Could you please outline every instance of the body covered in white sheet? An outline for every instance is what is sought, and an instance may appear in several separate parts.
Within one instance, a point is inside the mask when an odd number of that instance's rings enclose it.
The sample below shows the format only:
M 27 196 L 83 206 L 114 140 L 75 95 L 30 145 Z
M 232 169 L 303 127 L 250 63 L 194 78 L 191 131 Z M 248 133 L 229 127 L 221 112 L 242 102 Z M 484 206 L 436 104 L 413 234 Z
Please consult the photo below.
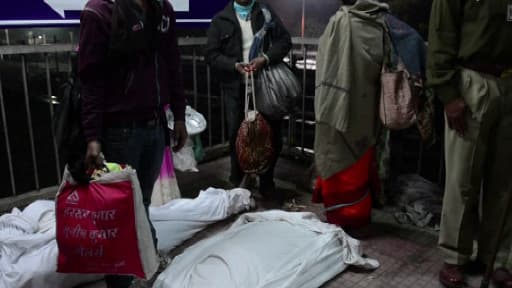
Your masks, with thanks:
M 376 269 L 380 265 L 377 261 L 363 257 L 360 242 L 346 234 L 341 228 L 321 222 L 313 213 L 290 213 L 282 211 L 270 211 L 259 213 L 249 213 L 241 216 L 230 229 L 198 243 L 173 260 L 171 264 L 156 280 L 154 288 L 196 288 L 211 287 L 234 288 L 316 288 L 346 269 L 350 265 L 368 269 Z

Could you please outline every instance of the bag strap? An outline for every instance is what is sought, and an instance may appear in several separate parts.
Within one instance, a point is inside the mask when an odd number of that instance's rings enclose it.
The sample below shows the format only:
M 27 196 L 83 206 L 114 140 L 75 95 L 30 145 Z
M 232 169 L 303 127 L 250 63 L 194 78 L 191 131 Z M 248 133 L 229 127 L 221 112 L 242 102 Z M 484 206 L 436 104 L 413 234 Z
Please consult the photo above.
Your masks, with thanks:
M 267 33 L 270 29 L 274 27 L 275 24 L 272 18 L 272 15 L 270 11 L 265 4 L 260 3 L 261 10 L 264 16 L 265 20 L 265 22 L 263 26 L 254 36 L 253 44 L 252 44 L 249 55 L 249 60 L 255 59 L 258 55 L 260 50 L 262 49 L 263 41 Z
M 245 108 L 244 113 L 245 111 L 245 117 L 248 118 L 250 105 L 249 103 L 251 99 L 250 100 L 249 93 L 251 93 L 252 94 L 252 98 L 253 110 L 256 110 L 256 105 L 255 88 L 254 84 L 255 84 L 254 80 L 254 76 L 253 72 L 248 72 L 250 73 L 246 73 L 245 90 Z M 249 92 L 249 79 L 251 82 L 251 91 Z

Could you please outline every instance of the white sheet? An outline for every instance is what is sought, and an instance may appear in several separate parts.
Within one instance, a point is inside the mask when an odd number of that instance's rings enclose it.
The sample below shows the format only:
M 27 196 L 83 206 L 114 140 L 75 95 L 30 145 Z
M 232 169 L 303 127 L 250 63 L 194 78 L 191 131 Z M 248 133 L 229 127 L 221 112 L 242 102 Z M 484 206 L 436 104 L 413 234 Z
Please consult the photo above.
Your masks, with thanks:
M 55 238 L 55 203 L 51 201 L 36 201 L 22 211 L 15 208 L 10 214 L 6 214 L 0 217 L 0 288 L 70 288 L 82 283 L 99 280 L 104 277 L 99 275 L 84 275 L 56 273 L 58 250 Z M 203 192 L 195 199 L 175 199 L 163 206 L 150 208 L 150 216 L 156 229 L 160 249 L 167 252 L 203 229 L 208 225 L 250 208 L 254 204 L 250 197 L 250 191 L 243 189 L 237 189 L 230 191 L 210 188 Z
M 208 225 L 225 219 L 232 215 L 248 210 L 254 204 L 250 198 L 251 194 L 250 191 L 243 189 L 236 189 L 229 191 L 214 188 L 210 188 L 204 191 L 201 191 L 198 197 L 194 199 L 177 199 L 159 207 L 150 207 L 150 217 L 157 233 L 158 243 L 158 250 L 165 253 L 171 250 L 203 229 Z
M 15 208 L 10 214 L 6 214 L 0 217 L 0 288 L 35 288 L 46 287 L 65 288 L 72 287 L 78 284 L 97 280 L 103 277 L 99 275 L 56 274 L 58 250 L 55 238 L 55 205 L 53 201 L 36 201 L 22 211 Z
M 282 211 L 269 211 L 260 213 L 251 213 L 243 215 L 226 231 L 196 244 L 174 259 L 170 266 L 159 276 L 153 287 L 158 288 L 202 288 L 206 287 L 239 288 L 316 288 L 346 269 L 350 264 L 367 269 L 376 269 L 380 264 L 375 260 L 363 258 L 360 243 L 346 234 L 341 228 L 321 222 L 313 213 L 290 213 Z

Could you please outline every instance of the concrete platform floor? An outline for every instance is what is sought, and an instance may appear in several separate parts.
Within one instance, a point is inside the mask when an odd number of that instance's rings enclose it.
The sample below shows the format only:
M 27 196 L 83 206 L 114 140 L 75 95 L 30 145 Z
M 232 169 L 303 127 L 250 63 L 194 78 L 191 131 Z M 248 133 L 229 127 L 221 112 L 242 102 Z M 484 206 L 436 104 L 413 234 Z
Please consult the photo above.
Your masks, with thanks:
M 322 286 L 322 288 L 368 287 L 373 288 L 421 288 L 425 287 L 442 288 L 437 278 L 438 272 L 442 264 L 442 257 L 440 252 L 437 248 L 437 234 L 432 230 L 419 229 L 415 227 L 401 225 L 395 222 L 389 208 L 378 210 L 374 209 L 372 216 L 372 224 L 365 228 L 347 232 L 354 237 L 362 241 L 364 252 L 367 256 L 379 260 L 382 267 L 370 273 L 349 269 Z M 296 204 L 306 206 L 300 211 L 310 211 L 315 213 L 323 220 L 322 205 L 310 203 L 311 194 L 305 191 L 304 185 L 309 177 L 307 165 L 297 161 L 286 159 L 280 159 L 276 171 L 276 182 L 278 189 L 282 189 L 291 199 L 295 199 Z M 195 197 L 200 190 L 210 187 L 226 188 L 230 186 L 227 181 L 229 172 L 229 159 L 225 158 L 201 165 L 199 173 L 179 173 L 178 180 L 183 197 Z M 234 217 L 213 225 L 198 234 L 173 251 L 169 256 L 173 257 L 180 254 L 188 247 L 200 240 L 226 229 L 238 216 Z M 274 209 L 278 207 L 274 203 L 257 198 L 258 210 Z M 468 287 L 475 288 L 480 286 L 481 277 L 473 277 L 468 280 Z M 151 287 L 151 283 L 139 280 L 132 288 Z M 107 286 L 102 282 L 82 286 L 81 288 L 102 288 Z

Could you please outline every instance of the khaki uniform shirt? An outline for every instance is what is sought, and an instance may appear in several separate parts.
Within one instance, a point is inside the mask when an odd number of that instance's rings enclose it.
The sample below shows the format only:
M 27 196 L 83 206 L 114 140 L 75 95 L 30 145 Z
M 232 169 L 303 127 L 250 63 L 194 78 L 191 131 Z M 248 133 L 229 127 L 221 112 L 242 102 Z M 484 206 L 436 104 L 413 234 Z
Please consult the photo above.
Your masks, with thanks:
M 431 13 L 429 35 L 429 51 L 427 69 L 427 75 L 428 85 L 434 88 L 436 93 L 445 104 L 460 97 L 455 80 L 459 69 L 469 63 L 485 65 L 502 65 L 506 67 L 512 67 L 512 0 L 434 0 Z

